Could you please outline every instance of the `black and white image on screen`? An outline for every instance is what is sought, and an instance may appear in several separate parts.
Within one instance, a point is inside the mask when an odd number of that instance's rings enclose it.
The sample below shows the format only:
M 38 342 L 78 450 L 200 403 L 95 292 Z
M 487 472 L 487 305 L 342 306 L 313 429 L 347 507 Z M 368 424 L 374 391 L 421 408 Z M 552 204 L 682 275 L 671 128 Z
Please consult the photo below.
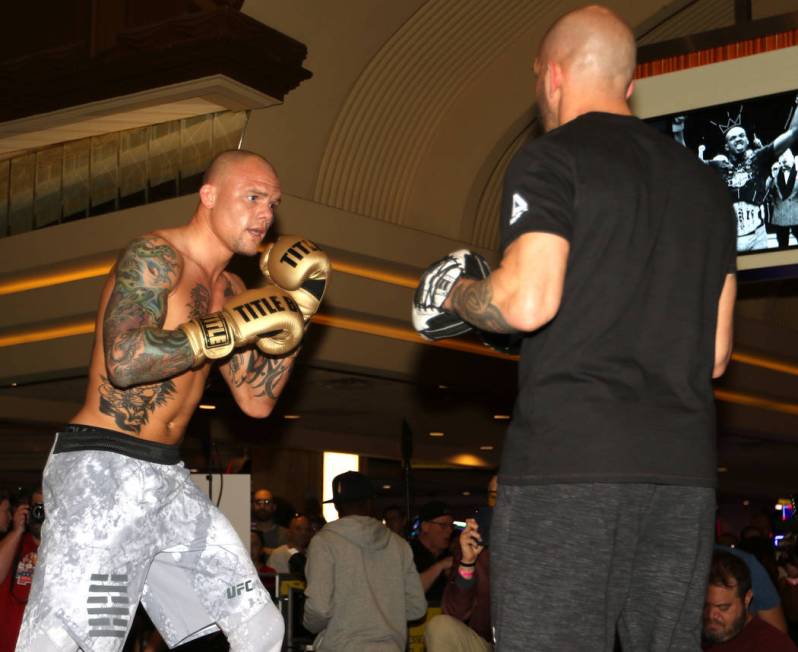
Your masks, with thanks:
M 700 160 L 718 172 L 729 188 L 737 221 L 737 251 L 741 254 L 798 246 L 798 184 L 796 180 L 796 163 L 793 151 L 798 135 L 798 96 L 794 90 L 788 92 L 703 108 L 651 119 L 649 122 L 684 146 L 695 151 Z

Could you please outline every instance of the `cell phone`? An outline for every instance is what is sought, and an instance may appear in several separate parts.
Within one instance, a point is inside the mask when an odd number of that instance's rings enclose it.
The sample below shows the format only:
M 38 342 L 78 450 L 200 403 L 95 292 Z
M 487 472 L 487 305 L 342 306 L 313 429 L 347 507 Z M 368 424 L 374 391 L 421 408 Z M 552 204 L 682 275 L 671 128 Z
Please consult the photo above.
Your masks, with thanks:
M 474 517 L 478 526 L 478 533 L 481 539 L 481 543 L 484 547 L 488 547 L 490 538 L 490 528 L 493 511 L 493 509 L 487 506 L 484 506 L 477 509 Z

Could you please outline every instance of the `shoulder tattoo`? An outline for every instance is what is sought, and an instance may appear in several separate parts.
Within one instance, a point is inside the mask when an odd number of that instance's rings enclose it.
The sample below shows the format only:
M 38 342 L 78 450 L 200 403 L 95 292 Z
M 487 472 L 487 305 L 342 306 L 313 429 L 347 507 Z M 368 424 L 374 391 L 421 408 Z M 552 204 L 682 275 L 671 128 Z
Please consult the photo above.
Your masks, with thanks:
M 182 272 L 182 260 L 172 246 L 162 239 L 154 236 L 145 236 L 132 242 L 119 259 L 114 272 L 114 286 L 103 316 L 103 338 L 106 365 L 109 375 L 124 386 L 165 379 L 191 367 L 193 356 L 183 331 L 163 331 L 162 327 L 165 321 L 169 294 L 177 283 Z M 192 292 L 192 302 L 196 301 Z

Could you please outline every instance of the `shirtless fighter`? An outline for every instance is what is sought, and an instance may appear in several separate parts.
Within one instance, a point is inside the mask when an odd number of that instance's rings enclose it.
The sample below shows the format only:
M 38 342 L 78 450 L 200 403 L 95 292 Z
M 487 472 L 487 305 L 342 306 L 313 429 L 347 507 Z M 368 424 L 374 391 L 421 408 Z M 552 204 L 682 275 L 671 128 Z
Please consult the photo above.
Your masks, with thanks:
M 248 151 L 221 153 L 207 169 L 195 213 L 185 226 L 153 232 L 132 241 L 117 262 L 102 291 L 85 404 L 57 437 L 43 475 L 47 515 L 33 586 L 16 650 L 42 652 L 56 650 L 114 651 L 122 648 L 139 600 L 170 647 L 221 628 L 234 651 L 280 650 L 284 622 L 260 582 L 248 552 L 228 521 L 193 483 L 179 458 L 179 444 L 203 391 L 213 360 L 219 359 L 221 372 L 241 409 L 251 417 L 268 417 L 287 380 L 306 324 L 321 302 L 329 266 L 328 257 L 309 241 L 283 236 L 261 256 L 261 268 L 269 282 L 257 289 L 246 290 L 240 278 L 224 270 L 233 254 L 255 255 L 271 223 L 282 193 L 275 171 L 263 158 Z

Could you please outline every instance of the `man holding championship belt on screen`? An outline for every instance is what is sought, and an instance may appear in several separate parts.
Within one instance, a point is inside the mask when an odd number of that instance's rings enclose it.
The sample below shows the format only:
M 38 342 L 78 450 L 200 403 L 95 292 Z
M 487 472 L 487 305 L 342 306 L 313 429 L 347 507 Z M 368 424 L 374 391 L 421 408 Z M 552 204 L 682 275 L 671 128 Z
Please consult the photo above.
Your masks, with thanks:
M 474 254 L 463 249 L 430 266 L 422 277 L 413 306 L 415 326 L 426 336 L 472 328 L 495 332 L 524 331 L 519 367 L 519 392 L 503 448 L 498 497 L 491 528 L 491 600 L 497 652 L 525 651 L 613 652 L 616 634 L 624 651 L 699 651 L 705 585 L 712 552 L 716 473 L 712 377 L 722 374 L 730 358 L 735 279 L 734 218 L 725 185 L 686 149 L 632 116 L 628 105 L 635 66 L 635 39 L 628 26 L 607 8 L 593 5 L 562 16 L 545 34 L 535 64 L 537 105 L 546 133 L 521 147 L 506 173 L 500 217 L 502 257 L 499 267 L 484 278 Z
M 273 220 L 282 193 L 273 167 L 258 154 L 233 150 L 216 156 L 204 176 L 196 210 L 186 226 L 160 230 L 135 239 L 119 257 L 102 291 L 84 406 L 57 436 L 43 476 L 47 515 L 34 582 L 16 649 L 24 652 L 59 650 L 120 651 L 140 600 L 169 647 L 221 629 L 234 651 L 277 651 L 283 640 L 283 621 L 258 577 L 247 550 L 226 518 L 193 483 L 179 458 L 179 443 L 201 397 L 214 360 L 242 411 L 255 418 L 268 417 L 288 378 L 307 322 L 320 305 L 329 269 L 329 260 L 313 243 L 285 235 L 263 253 L 260 265 L 268 283 L 247 291 L 240 278 L 224 269 L 234 254 L 255 255 Z

